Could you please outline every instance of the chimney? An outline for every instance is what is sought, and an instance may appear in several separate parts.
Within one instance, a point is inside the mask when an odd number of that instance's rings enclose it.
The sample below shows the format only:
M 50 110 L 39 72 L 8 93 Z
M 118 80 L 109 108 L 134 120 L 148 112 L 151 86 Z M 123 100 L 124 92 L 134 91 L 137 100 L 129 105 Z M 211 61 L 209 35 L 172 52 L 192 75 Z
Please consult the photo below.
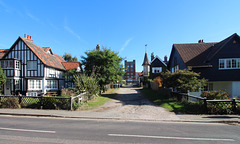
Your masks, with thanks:
M 30 36 L 30 40 L 32 40 L 32 36 Z
M 100 51 L 100 46 L 99 43 L 96 47 L 96 50 Z
M 154 58 L 154 52 L 152 52 L 151 55 L 151 62 Z
M 26 38 L 26 34 L 24 34 L 24 38 Z
M 27 39 L 29 39 L 29 35 L 27 35 Z
M 203 44 L 203 39 L 201 41 Z
M 198 43 L 201 43 L 201 40 L 198 40 Z
M 164 63 L 167 64 L 167 56 L 165 56 L 164 59 Z

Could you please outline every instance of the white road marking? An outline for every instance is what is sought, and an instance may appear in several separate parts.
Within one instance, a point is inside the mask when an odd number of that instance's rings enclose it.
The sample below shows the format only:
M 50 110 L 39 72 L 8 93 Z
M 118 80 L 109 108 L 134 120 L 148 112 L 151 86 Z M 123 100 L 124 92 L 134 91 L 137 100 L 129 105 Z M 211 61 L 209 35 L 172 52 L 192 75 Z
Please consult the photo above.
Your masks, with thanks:
M 12 131 L 16 131 L 29 132 L 43 133 L 56 133 L 56 131 L 50 131 L 36 130 L 23 129 L 19 129 L 7 128 L 0 127 L 0 130 L 5 130 Z
M 129 137 L 144 138 L 148 138 L 163 139 L 170 139 L 185 140 L 191 140 L 206 141 L 236 141 L 233 139 L 224 139 L 208 138 L 196 138 L 180 137 L 176 137 L 160 136 L 156 136 L 140 135 L 135 135 L 119 134 L 108 134 L 108 136 L 123 137 Z

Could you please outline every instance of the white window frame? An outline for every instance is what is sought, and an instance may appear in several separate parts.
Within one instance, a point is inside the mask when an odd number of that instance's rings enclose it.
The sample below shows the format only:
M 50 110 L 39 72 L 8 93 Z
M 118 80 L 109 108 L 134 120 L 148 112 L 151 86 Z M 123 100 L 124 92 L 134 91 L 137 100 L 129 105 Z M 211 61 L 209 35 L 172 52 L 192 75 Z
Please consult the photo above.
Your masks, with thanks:
M 27 70 L 37 70 L 37 61 L 28 61 L 27 64 Z
M 152 73 L 161 73 L 162 71 L 162 67 L 153 67 L 152 69 Z
M 240 58 L 229 58 L 225 59 L 219 59 L 219 70 L 235 69 L 240 69 Z M 237 62 L 236 63 L 235 67 L 234 65 L 233 67 L 233 61 Z M 222 62 L 224 66 L 222 68 Z
M 47 89 L 58 89 L 58 81 L 56 80 L 47 80 Z
M 28 90 L 41 90 L 42 88 L 42 80 L 34 80 L 30 79 L 29 81 L 28 79 Z
M 16 80 L 15 81 L 15 90 L 20 90 L 20 80 L 18 79 Z
M 16 69 L 19 69 L 20 67 L 20 62 L 18 61 L 16 61 L 15 65 Z

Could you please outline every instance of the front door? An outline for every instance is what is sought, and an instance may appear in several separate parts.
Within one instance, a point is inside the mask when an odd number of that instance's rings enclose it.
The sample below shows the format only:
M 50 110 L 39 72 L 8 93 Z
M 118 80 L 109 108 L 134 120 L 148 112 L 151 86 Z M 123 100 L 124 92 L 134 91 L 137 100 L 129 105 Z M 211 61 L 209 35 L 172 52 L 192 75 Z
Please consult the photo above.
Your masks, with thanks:
M 11 80 L 7 80 L 5 84 L 4 85 L 4 95 L 11 95 L 11 85 L 9 84 L 11 84 L 10 81 Z

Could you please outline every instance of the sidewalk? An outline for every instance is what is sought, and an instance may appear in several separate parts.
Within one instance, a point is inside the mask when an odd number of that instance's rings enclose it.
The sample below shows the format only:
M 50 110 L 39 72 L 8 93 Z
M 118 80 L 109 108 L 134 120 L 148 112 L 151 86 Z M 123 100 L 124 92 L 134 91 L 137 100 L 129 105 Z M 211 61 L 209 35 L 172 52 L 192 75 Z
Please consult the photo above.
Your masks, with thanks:
M 134 119 L 125 119 L 127 118 L 122 119 L 121 117 L 113 117 L 107 116 L 103 117 L 96 112 L 76 111 L 55 110 L 47 110 L 27 109 L 0 109 L 0 115 L 5 115 L 22 116 L 26 116 L 45 117 L 52 117 L 67 118 L 71 118 L 90 119 L 97 119 L 116 120 L 124 120 L 151 121 L 157 121 L 162 122 L 160 121 L 175 122 L 194 122 L 213 123 L 235 123 L 240 124 L 240 116 L 238 115 L 186 115 L 188 114 L 180 115 L 175 115 L 180 119 L 171 119 L 173 120 L 165 119 L 158 120 L 140 119 L 142 118 Z

